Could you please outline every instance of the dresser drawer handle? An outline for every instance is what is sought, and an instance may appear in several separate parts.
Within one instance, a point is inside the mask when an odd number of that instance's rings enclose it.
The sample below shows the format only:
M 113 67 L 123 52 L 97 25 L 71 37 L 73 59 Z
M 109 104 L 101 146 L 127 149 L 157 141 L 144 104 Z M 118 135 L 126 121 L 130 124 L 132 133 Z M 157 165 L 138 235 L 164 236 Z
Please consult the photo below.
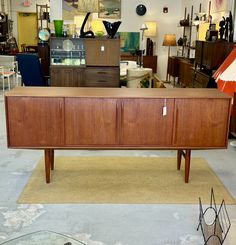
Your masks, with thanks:
M 105 83 L 103 82 L 107 83 L 109 81 L 103 80 L 98 80 L 98 82 Z
M 107 74 L 107 72 L 100 71 L 98 72 L 96 73 L 98 74 Z

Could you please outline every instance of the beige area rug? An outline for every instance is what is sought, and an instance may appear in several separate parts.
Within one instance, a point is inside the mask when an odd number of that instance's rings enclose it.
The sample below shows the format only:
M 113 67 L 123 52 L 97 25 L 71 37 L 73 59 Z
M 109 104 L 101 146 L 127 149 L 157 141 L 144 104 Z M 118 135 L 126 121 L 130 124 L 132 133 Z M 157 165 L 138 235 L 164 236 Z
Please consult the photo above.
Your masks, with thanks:
M 18 203 L 40 203 L 44 204 L 67 203 L 100 203 L 129 204 L 153 204 L 157 203 L 174 204 L 197 204 L 200 196 L 203 203 L 210 203 L 210 188 L 213 187 L 218 204 L 223 198 L 227 204 L 235 204 L 235 200 L 229 193 L 204 159 L 200 158 L 192 158 L 191 163 L 190 180 L 188 184 L 184 183 L 184 160 L 180 171 L 176 170 L 176 158 L 146 157 L 55 157 L 55 170 L 52 171 L 50 184 L 45 183 L 44 163 L 42 159 L 37 166 L 19 198 Z

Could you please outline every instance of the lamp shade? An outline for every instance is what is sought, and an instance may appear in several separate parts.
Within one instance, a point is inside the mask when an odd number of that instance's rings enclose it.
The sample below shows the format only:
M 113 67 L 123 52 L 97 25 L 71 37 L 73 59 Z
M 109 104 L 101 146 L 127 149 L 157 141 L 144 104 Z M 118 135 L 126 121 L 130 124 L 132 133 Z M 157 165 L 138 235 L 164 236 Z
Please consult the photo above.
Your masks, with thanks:
M 156 37 L 157 29 L 157 25 L 155 21 L 149 21 L 144 23 L 146 24 L 146 25 L 148 29 L 144 31 L 146 32 L 143 34 L 147 37 Z
M 141 30 L 143 31 L 148 29 L 147 25 L 144 23 L 143 23 L 140 29 Z
M 234 47 L 230 54 L 229 54 L 225 60 L 221 65 L 216 71 L 213 75 L 213 78 L 216 80 L 218 89 L 227 94 L 231 96 L 233 96 L 236 91 L 236 45 L 234 45 Z
M 163 46 L 177 46 L 176 39 L 176 35 L 174 34 L 165 34 L 163 42 Z
M 91 22 L 91 29 L 94 33 L 101 32 L 105 32 L 104 24 L 103 24 L 102 20 L 97 19 L 93 19 Z

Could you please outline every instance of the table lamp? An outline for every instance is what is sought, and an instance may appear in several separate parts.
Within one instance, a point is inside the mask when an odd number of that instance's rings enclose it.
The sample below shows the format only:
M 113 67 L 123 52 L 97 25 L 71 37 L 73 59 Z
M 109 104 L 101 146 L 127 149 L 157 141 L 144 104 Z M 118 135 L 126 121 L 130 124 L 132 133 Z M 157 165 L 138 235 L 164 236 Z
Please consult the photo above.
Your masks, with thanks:
M 146 55 L 153 55 L 153 49 L 155 42 L 154 43 L 151 39 L 151 37 L 156 37 L 157 29 L 157 25 L 155 21 L 149 21 L 145 22 L 145 23 L 148 29 L 145 31 L 144 36 L 147 37 L 146 48 Z
M 94 32 L 95 36 L 103 36 L 105 32 L 104 24 L 103 24 L 102 20 L 97 19 L 93 19 L 91 22 L 91 30 Z
M 168 59 L 170 55 L 170 47 L 173 46 L 177 46 L 176 39 L 176 35 L 174 34 L 165 34 L 164 37 L 163 43 L 162 45 L 164 46 L 168 46 L 168 53 L 167 64 L 167 68 L 166 81 L 168 81 Z

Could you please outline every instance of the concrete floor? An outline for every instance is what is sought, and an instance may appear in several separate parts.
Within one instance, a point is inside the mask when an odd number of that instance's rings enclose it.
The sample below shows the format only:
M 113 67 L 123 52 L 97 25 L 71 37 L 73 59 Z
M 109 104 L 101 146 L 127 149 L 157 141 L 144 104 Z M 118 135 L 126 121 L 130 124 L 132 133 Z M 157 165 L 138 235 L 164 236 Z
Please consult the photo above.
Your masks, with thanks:
M 81 204 L 51 205 L 18 205 L 16 202 L 18 197 L 28 180 L 37 162 L 43 155 L 43 151 L 29 150 L 23 150 L 7 149 L 6 142 L 5 117 L 3 95 L 1 92 L 0 97 L 0 243 L 7 240 L 21 235 L 40 230 L 49 230 L 69 235 L 89 245 L 195 245 L 204 244 L 200 231 L 196 231 L 199 210 L 198 205 L 110 205 L 107 204 L 99 205 L 92 204 L 88 205 Z M 232 195 L 236 198 L 236 164 L 235 160 L 236 152 L 236 148 L 229 145 L 228 150 L 193 151 L 192 155 L 205 158 L 228 189 Z M 176 151 L 60 151 L 55 154 L 68 155 L 77 155 L 86 156 L 97 155 L 148 156 L 152 155 L 161 156 L 176 156 Z M 229 245 L 236 244 L 236 205 L 228 205 L 227 208 L 232 224 L 230 231 L 224 244 Z

